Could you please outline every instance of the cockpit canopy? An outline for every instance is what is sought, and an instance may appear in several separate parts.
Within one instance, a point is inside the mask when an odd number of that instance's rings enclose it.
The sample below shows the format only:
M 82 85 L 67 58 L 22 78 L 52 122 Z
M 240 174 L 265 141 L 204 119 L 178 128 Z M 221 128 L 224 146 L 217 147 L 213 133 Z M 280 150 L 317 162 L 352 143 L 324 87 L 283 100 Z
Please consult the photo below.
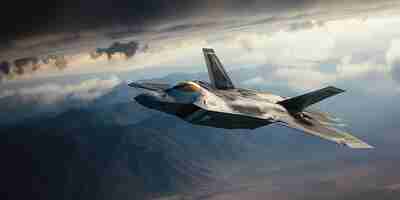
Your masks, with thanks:
M 199 92 L 201 87 L 196 84 L 192 82 L 186 81 L 188 82 L 183 82 L 179 83 L 175 86 L 170 89 L 175 90 L 176 90 L 184 92 Z
M 174 98 L 177 103 L 193 103 L 201 94 L 201 87 L 195 83 L 190 81 L 186 81 L 188 82 L 183 82 L 179 83 L 173 87 L 167 90 L 166 89 L 166 93 L 171 97 Z

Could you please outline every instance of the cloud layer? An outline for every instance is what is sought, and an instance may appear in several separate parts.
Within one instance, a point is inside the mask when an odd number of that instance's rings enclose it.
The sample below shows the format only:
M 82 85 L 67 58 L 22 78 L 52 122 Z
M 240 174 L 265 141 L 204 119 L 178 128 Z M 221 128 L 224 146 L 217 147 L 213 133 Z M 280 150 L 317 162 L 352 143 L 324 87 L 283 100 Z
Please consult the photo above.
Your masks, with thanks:
M 0 77 L 6 85 L 7 80 L 18 79 L 38 79 L 49 76 L 59 76 L 63 75 L 129 71 L 160 69 L 185 72 L 193 69 L 204 71 L 204 62 L 200 52 L 202 47 L 213 47 L 228 70 L 240 68 L 262 66 L 273 66 L 266 76 L 262 74 L 253 79 L 282 81 L 290 85 L 295 89 L 308 89 L 353 79 L 374 80 L 381 79 L 382 86 L 388 88 L 394 85 L 387 79 L 391 77 L 395 80 L 397 76 L 396 47 L 397 29 L 388 27 L 399 27 L 400 17 L 393 12 L 398 5 L 390 1 L 378 2 L 347 1 L 348 10 L 343 10 L 343 5 L 333 1 L 301 1 L 296 3 L 307 6 L 294 10 L 289 10 L 294 2 L 288 1 L 272 5 L 281 9 L 282 13 L 258 15 L 242 17 L 228 15 L 211 21 L 207 18 L 185 18 L 181 21 L 172 20 L 162 25 L 155 24 L 149 29 L 138 29 L 124 25 L 95 32 L 86 31 L 73 34 L 48 35 L 43 38 L 26 39 L 14 42 L 14 47 L 4 53 L 4 61 L 0 63 Z M 223 1 L 215 9 L 235 10 L 227 2 Z M 263 2 L 255 1 L 251 5 L 263 5 Z M 39 55 L 32 55 L 32 52 L 43 52 Z M 210 1 L 207 5 L 215 5 Z M 237 2 L 238 6 L 244 2 Z
M 135 41 L 131 41 L 126 43 L 115 42 L 104 48 L 100 48 L 84 53 L 78 52 L 74 54 L 52 54 L 18 58 L 9 61 L 5 60 L 0 63 L 0 82 L 15 79 L 24 78 L 28 78 L 33 75 L 45 74 L 50 72 L 57 73 L 61 73 L 69 67 L 74 66 L 79 68 L 88 67 L 84 65 L 96 64 L 99 65 L 112 62 L 108 61 L 124 61 L 133 57 L 139 51 L 139 43 Z M 146 50 L 146 46 L 142 46 L 140 50 L 144 51 Z M 96 69 L 91 70 L 96 72 Z
M 21 120 L 28 117 L 37 117 L 41 114 L 58 113 L 73 108 L 84 108 L 93 105 L 94 101 L 112 91 L 119 85 L 124 83 L 116 77 L 111 77 L 107 79 L 91 79 L 80 82 L 66 85 L 64 84 L 48 83 L 30 87 L 23 87 L 12 89 L 5 89 L 0 92 L 0 100 L 1 104 L 0 109 L 0 117 L 2 120 L 2 124 Z M 14 113 L 13 116 L 9 116 L 10 113 Z

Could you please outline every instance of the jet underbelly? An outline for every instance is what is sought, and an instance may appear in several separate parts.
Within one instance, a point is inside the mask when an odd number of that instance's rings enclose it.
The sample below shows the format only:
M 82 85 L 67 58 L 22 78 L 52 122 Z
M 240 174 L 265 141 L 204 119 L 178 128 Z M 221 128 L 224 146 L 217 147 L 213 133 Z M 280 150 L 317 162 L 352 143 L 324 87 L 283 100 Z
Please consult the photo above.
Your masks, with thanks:
M 220 101 L 216 106 L 212 106 L 212 102 L 204 101 L 198 101 L 193 104 L 201 109 L 188 116 L 184 119 L 191 123 L 201 125 L 215 127 L 219 128 L 234 129 L 253 129 L 273 123 L 268 117 L 261 116 L 261 110 L 257 110 L 257 108 L 248 108 L 247 113 L 243 112 L 238 112 L 231 108 L 231 106 L 225 102 L 223 103 Z M 247 109 L 246 107 L 242 109 Z M 252 112 L 258 113 L 256 114 Z
M 218 128 L 233 129 L 253 129 L 267 125 L 271 123 L 269 120 L 263 119 L 237 114 L 221 112 L 206 110 L 201 108 L 183 119 L 191 123 L 205 126 L 209 126 Z

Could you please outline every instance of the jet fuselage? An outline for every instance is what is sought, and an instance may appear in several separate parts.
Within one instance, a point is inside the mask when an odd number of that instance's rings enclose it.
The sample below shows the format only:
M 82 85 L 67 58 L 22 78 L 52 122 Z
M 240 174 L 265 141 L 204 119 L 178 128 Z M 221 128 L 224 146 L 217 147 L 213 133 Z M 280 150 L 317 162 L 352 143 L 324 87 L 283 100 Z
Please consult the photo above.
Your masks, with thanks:
M 284 107 L 275 103 L 285 99 L 282 97 L 264 92 L 258 92 L 253 90 L 236 88 L 227 90 L 222 90 L 216 89 L 204 82 L 198 81 L 187 81 L 178 84 L 172 88 L 161 91 L 153 91 L 140 95 L 135 98 L 141 105 L 177 116 L 191 123 L 222 128 L 241 129 L 255 128 L 273 123 L 278 120 L 280 115 L 288 114 Z M 224 113 L 230 113 L 240 115 L 240 117 L 246 116 L 250 119 L 247 121 L 254 121 L 253 117 L 262 118 L 263 121 L 258 120 L 254 123 L 248 123 L 242 119 L 240 123 L 235 123 L 231 115 L 224 116 Z

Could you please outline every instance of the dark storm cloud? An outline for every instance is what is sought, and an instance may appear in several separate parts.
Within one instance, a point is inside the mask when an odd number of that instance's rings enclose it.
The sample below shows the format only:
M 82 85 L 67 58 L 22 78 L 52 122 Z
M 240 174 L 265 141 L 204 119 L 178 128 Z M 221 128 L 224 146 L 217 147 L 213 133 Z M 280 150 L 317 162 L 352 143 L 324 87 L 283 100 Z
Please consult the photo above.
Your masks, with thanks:
M 120 24 L 128 24 L 137 26 L 141 26 L 148 22 L 172 15 L 178 16 L 182 13 L 188 13 L 195 8 L 197 3 L 181 0 L 174 0 L 170 1 L 160 0 L 134 1 L 136 0 L 120 0 L 116 1 L 106 0 L 90 0 L 40 1 L 30 2 L 17 0 L 11 2 L 2 8 L 9 10 L 11 12 L 1 12 L 2 32 L 2 36 L 6 38 L 21 37 L 35 33 L 72 31 L 76 29 L 85 29 Z
M 25 73 L 29 73 L 38 70 L 40 66 L 39 63 L 39 59 L 35 57 L 28 57 L 24 58 L 16 59 L 14 62 L 15 70 L 14 70 L 16 74 L 21 75 Z
M 2 61 L 0 64 L 0 71 L 4 74 L 9 74 L 11 70 L 10 63 L 7 61 Z
M 12 79 L 22 75 L 31 74 L 39 70 L 45 65 L 51 68 L 55 68 L 56 69 L 61 70 L 67 67 L 67 61 L 63 55 L 50 55 L 43 58 L 33 57 L 26 57 L 15 59 L 11 63 L 7 61 L 3 61 L 0 65 L 0 80 L 8 79 Z
M 142 31 L 142 27 L 157 24 L 162 24 L 176 20 L 181 21 L 193 17 L 210 18 L 228 16 L 233 16 L 252 15 L 260 13 L 273 15 L 288 11 L 300 11 L 308 8 L 313 9 L 324 7 L 331 9 L 339 8 L 338 10 L 348 9 L 352 7 L 359 7 L 375 3 L 377 1 L 366 1 L 356 0 L 346 1 L 324 0 L 283 0 L 279 1 L 271 0 L 221 0 L 217 1 L 211 0 L 200 1 L 172 0 L 148 0 L 144 1 L 134 0 L 84 0 L 44 1 L 30 1 L 14 0 L 2 8 L 11 12 L 1 12 L 0 16 L 2 27 L 1 35 L 4 41 L 10 38 L 22 37 L 36 33 L 51 32 L 63 32 L 67 31 L 72 32 L 76 29 L 90 29 L 96 27 L 103 27 L 113 25 L 128 25 L 133 26 L 135 31 Z M 379 2 L 394 2 L 389 0 Z
M 43 59 L 43 63 L 52 65 L 61 70 L 67 67 L 68 62 L 64 55 L 49 55 Z
M 122 54 L 128 59 L 134 56 L 139 48 L 139 43 L 135 41 L 133 41 L 126 43 L 116 42 L 110 45 L 109 47 L 105 48 L 98 48 L 96 51 L 91 53 L 91 57 L 94 59 L 95 59 L 103 55 L 106 55 L 109 60 L 112 59 L 112 56 L 119 53 Z
M 73 56 L 66 55 L 59 53 L 60 54 L 55 54 L 35 56 L 18 58 L 9 61 L 5 60 L 0 63 L 0 81 L 14 79 L 24 75 L 24 76 L 29 75 L 35 73 L 40 73 L 45 72 L 51 70 L 61 71 L 69 67 L 69 63 L 74 61 Z M 77 52 L 90 55 L 90 59 L 96 60 L 97 59 L 104 56 L 109 60 L 114 59 L 117 54 L 123 55 L 127 59 L 134 57 L 136 53 L 140 50 L 144 52 L 149 48 L 147 44 L 142 46 L 136 41 L 131 41 L 127 42 L 115 42 L 104 48 L 97 48 L 96 50 L 85 52 Z M 36 41 L 31 41 L 36 44 Z M 50 40 L 54 43 L 56 41 Z M 39 45 L 43 45 L 42 43 Z
M 24 75 L 31 74 L 35 72 L 40 70 L 45 66 L 55 69 L 60 70 L 64 70 L 67 66 L 68 62 L 64 55 L 49 55 L 42 58 L 34 57 L 25 57 L 16 59 L 11 63 L 7 61 L 0 62 L 0 80 L 7 79 L 12 79 Z
M 163 29 L 159 32 L 177 32 L 191 30 L 207 28 L 211 28 L 218 25 L 218 23 L 216 22 L 209 22 L 195 23 L 189 22 L 191 23 L 187 23 L 175 25 Z

